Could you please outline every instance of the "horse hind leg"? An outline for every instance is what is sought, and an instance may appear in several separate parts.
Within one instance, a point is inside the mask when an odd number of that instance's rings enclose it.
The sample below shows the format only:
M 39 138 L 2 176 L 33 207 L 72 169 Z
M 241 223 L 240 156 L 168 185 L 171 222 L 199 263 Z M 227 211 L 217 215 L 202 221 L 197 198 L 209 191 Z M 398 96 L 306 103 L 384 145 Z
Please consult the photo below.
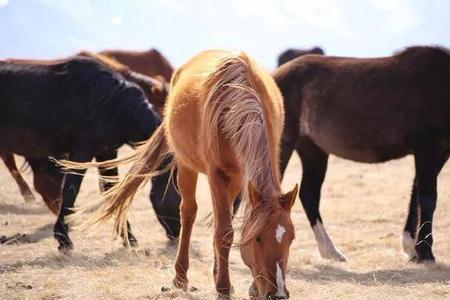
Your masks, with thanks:
M 415 160 L 417 184 L 417 189 L 418 201 L 420 208 L 420 213 L 419 226 L 417 236 L 417 243 L 415 244 L 415 248 L 417 255 L 417 262 L 421 263 L 433 261 L 435 260 L 432 250 L 433 239 L 432 234 L 432 225 L 434 212 L 436 207 L 437 195 L 437 176 L 439 168 L 439 157 L 435 151 L 431 150 L 419 151 L 415 155 Z
M 175 263 L 175 268 L 176 274 L 173 280 L 173 284 L 178 288 L 187 289 L 188 284 L 187 273 L 189 266 L 189 251 L 190 239 L 197 212 L 197 205 L 195 197 L 196 186 L 198 173 L 197 172 L 179 164 L 177 177 L 178 187 L 182 198 L 180 206 L 181 230 L 179 239 L 178 250 Z
M 408 256 L 411 260 L 417 260 L 417 254 L 415 248 L 417 233 L 417 228 L 419 216 L 419 205 L 417 191 L 417 180 L 418 179 L 414 178 L 409 207 L 408 214 L 402 236 L 402 246 L 403 250 Z M 437 168 L 437 176 L 440 172 L 447 161 L 449 156 L 444 154 L 440 159 Z
M 303 171 L 300 192 L 300 198 L 306 214 L 312 228 L 317 244 L 319 252 L 322 258 L 330 259 L 338 261 L 346 261 L 346 260 L 342 253 L 337 249 L 326 231 L 321 218 L 319 208 L 321 193 L 321 187 L 324 180 L 327 168 L 328 155 L 308 139 L 304 139 L 298 143 L 297 151 L 301 159 Z
M 19 190 L 26 202 L 35 201 L 35 198 L 29 186 L 24 179 L 18 169 L 15 160 L 14 156 L 12 153 L 8 153 L 1 151 L 0 152 L 0 156 L 4 162 L 9 171 L 16 182 L 19 188 Z
M 417 255 L 415 250 L 416 236 L 417 227 L 418 219 L 418 210 L 419 210 L 417 198 L 417 180 L 414 178 L 413 184 L 410 201 L 408 214 L 403 233 L 401 238 L 402 240 L 402 247 L 405 254 L 412 260 L 416 259 Z

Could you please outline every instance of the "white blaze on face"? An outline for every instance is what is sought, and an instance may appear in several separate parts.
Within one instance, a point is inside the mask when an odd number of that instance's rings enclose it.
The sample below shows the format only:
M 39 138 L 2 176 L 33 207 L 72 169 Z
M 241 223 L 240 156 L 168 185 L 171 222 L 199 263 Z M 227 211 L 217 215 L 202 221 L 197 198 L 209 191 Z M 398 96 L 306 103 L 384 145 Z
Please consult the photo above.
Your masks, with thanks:
M 275 237 L 278 243 L 281 243 L 283 236 L 286 231 L 286 229 L 282 226 L 279 224 L 278 225 L 275 232 Z
M 278 262 L 276 264 L 276 277 L 277 291 L 275 295 L 277 297 L 285 297 L 287 296 L 284 288 L 285 284 L 284 283 L 283 274 L 280 266 Z

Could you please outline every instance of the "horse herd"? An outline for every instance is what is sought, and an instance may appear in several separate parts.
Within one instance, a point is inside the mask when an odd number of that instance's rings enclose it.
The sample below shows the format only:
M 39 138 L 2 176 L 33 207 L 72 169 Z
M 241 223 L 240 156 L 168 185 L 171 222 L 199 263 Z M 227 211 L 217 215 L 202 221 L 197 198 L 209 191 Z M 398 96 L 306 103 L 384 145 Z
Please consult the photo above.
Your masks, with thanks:
M 269 74 L 244 52 L 217 50 L 205 51 L 194 57 L 175 71 L 158 51 L 136 52 L 125 51 L 83 52 L 66 59 L 47 61 L 9 59 L 0 63 L 0 153 L 27 200 L 33 197 L 15 164 L 13 154 L 23 155 L 33 171 L 35 189 L 41 194 L 46 204 L 58 217 L 53 229 L 60 251 L 67 252 L 74 248 L 68 234 L 67 216 L 81 221 L 81 228 L 114 218 L 115 232 L 123 237 L 125 245 L 138 245 L 127 220 L 127 213 L 137 190 L 152 179 L 150 198 L 156 214 L 168 237 L 179 242 L 173 284 L 181 289 L 188 286 L 189 242 L 197 210 L 195 191 L 198 172 L 206 174 L 211 188 L 214 220 L 214 279 L 218 298 L 228 298 L 232 289 L 229 276 L 228 259 L 233 240 L 232 218 L 241 203 L 244 207 L 239 247 L 243 261 L 250 269 L 253 279 L 249 292 L 252 299 L 287 299 L 289 295 L 285 280 L 290 246 L 295 236 L 290 212 L 298 193 L 315 236 L 320 256 L 344 262 L 345 257 L 335 246 L 326 231 L 319 210 L 320 196 L 330 154 L 354 161 L 369 163 L 382 162 L 412 154 L 415 162 L 415 176 L 403 238 L 403 248 L 412 260 L 422 263 L 434 261 L 432 250 L 432 224 L 437 195 L 437 176 L 448 158 L 450 146 L 450 50 L 441 47 L 413 46 L 387 57 L 377 58 L 350 58 L 325 56 L 321 48 L 306 51 L 291 48 L 279 56 L 279 68 Z M 87 167 L 98 167 L 103 196 L 71 212 Z M 285 193 L 281 191 L 280 182 L 294 149 L 300 157 L 303 171 L 300 187 Z M 120 181 L 116 178 L 118 165 L 133 162 L 132 167 Z M 117 149 L 125 143 L 136 149 L 127 156 L 117 158 Z

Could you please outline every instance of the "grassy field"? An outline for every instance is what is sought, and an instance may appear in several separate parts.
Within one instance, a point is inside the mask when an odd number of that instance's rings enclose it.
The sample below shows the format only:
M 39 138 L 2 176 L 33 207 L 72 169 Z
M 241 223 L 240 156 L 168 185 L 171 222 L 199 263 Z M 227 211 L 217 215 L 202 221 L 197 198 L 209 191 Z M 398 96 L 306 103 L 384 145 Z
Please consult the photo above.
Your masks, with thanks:
M 337 263 L 321 259 L 318 254 L 313 235 L 299 201 L 295 205 L 292 216 L 296 227 L 297 236 L 291 249 L 287 279 L 287 284 L 292 299 L 450 299 L 450 166 L 445 167 L 439 178 L 439 197 L 434 226 L 434 253 L 437 259 L 437 265 L 425 267 L 410 263 L 401 251 L 400 239 L 406 214 L 413 174 L 413 161 L 411 157 L 378 165 L 357 164 L 331 157 L 327 177 L 323 188 L 321 208 L 325 224 L 333 240 L 347 258 L 347 263 Z M 204 177 L 199 181 L 198 194 L 199 212 L 191 243 L 190 291 L 184 293 L 171 287 L 175 247 L 169 244 L 153 213 L 148 197 L 148 187 L 139 194 L 130 219 L 141 247 L 137 253 L 131 254 L 122 247 L 120 241 L 111 239 L 111 226 L 105 225 L 92 232 L 71 232 L 76 248 L 71 256 L 61 256 L 56 249 L 56 243 L 52 236 L 52 228 L 55 218 L 40 201 L 30 204 L 24 203 L 13 180 L 2 165 L 0 169 L 0 235 L 10 236 L 24 234 L 16 244 L 0 245 L 0 299 L 213 299 L 215 295 L 211 271 L 212 261 L 212 232 L 202 219 L 210 212 L 209 188 Z M 231 256 L 231 278 L 235 290 L 234 299 L 246 299 L 251 275 L 241 261 L 238 250 L 233 249 Z M 96 171 L 90 171 L 82 186 L 78 202 L 84 203 L 99 195 Z M 301 165 L 295 156 L 291 161 L 282 186 L 290 189 L 301 177 Z M 27 181 L 31 183 L 31 174 L 26 174 Z

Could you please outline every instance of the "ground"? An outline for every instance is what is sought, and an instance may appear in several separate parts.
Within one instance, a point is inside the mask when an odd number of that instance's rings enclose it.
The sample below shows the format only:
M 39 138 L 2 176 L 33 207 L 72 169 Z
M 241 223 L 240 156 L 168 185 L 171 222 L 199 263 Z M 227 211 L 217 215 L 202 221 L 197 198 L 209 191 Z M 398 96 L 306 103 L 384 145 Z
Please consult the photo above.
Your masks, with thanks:
M 413 175 L 413 161 L 411 157 L 378 165 L 359 164 L 331 157 L 327 177 L 323 187 L 321 208 L 323 219 L 331 237 L 349 261 L 341 263 L 320 259 L 313 236 L 299 200 L 295 205 L 292 214 L 297 233 L 291 249 L 288 267 L 287 284 L 292 299 L 450 299 L 450 241 L 449 237 L 450 219 L 450 166 L 445 167 L 439 178 L 439 196 L 434 225 L 434 253 L 437 259 L 437 265 L 427 267 L 409 263 L 407 258 L 401 251 L 400 239 L 406 214 Z M 111 239 L 111 225 L 105 225 L 91 232 L 71 232 L 76 249 L 71 256 L 63 256 L 56 251 L 56 243 L 52 236 L 52 228 L 55 218 L 39 200 L 31 204 L 24 203 L 13 180 L 4 167 L 0 165 L 0 235 L 11 237 L 17 234 L 25 234 L 18 242 L 0 246 L 0 299 L 214 299 L 214 289 L 211 271 L 212 261 L 212 232 L 203 218 L 210 212 L 210 193 L 205 177 L 201 177 L 197 190 L 199 211 L 191 245 L 191 265 L 189 271 L 190 291 L 182 292 L 171 287 L 175 248 L 169 244 L 153 213 L 148 197 L 149 186 L 139 193 L 130 218 L 142 249 L 132 255 L 122 247 L 120 241 Z M 234 299 L 246 299 L 251 276 L 241 260 L 237 249 L 233 249 L 230 262 L 232 282 L 235 290 Z M 79 204 L 99 196 L 96 172 L 90 171 L 82 186 Z M 301 166 L 296 155 L 291 161 L 283 185 L 285 192 L 300 180 Z M 26 174 L 27 181 L 31 183 L 31 174 Z

